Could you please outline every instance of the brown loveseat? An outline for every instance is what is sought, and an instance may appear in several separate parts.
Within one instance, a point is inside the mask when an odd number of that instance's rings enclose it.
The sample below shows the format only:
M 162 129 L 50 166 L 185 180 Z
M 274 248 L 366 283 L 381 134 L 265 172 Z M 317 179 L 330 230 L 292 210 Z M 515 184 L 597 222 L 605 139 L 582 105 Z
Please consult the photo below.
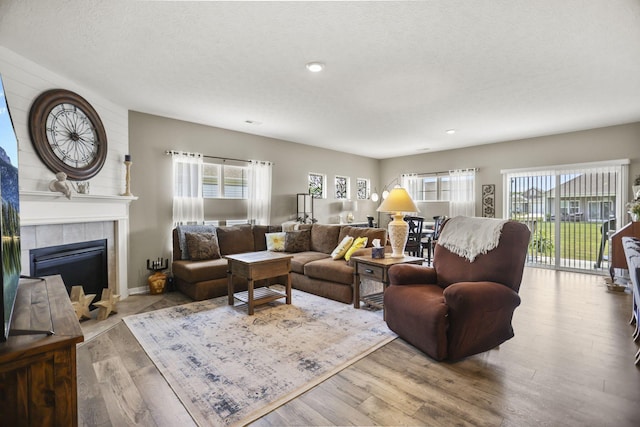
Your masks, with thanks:
M 385 316 L 388 326 L 401 337 L 436 360 L 450 359 L 454 360 L 491 349 L 514 336 L 511 322 L 514 310 L 520 304 L 519 291 L 530 235 L 527 225 L 509 220 L 503 225 L 497 247 L 476 257 L 473 262 L 452 252 L 439 244 L 435 247 L 434 268 L 412 265 L 393 265 L 389 271 L 390 285 L 384 293 Z M 446 232 L 451 223 L 449 219 L 444 226 L 442 233 Z
M 372 240 L 377 239 L 384 243 L 387 237 L 386 230 L 379 228 L 362 228 L 345 225 L 332 225 L 315 224 L 300 226 L 301 230 L 286 233 L 287 241 L 292 236 L 305 244 L 292 245 L 294 252 L 289 252 L 293 257 L 291 264 L 291 281 L 294 288 L 345 303 L 353 303 L 353 267 L 343 259 L 333 260 L 330 254 L 345 236 L 360 237 L 364 236 L 368 238 L 367 248 L 360 249 L 352 255 L 365 255 L 370 253 Z M 210 227 L 209 231 L 214 231 L 217 237 L 221 258 L 195 261 L 188 259 L 188 255 L 180 249 L 180 234 L 177 228 L 173 230 L 173 256 L 172 271 L 177 288 L 195 300 L 202 300 L 227 294 L 227 261 L 225 255 L 256 251 L 267 250 L 266 233 L 281 232 L 281 226 L 261 226 L 240 225 L 224 227 Z M 246 280 L 234 278 L 234 286 L 236 291 L 246 290 Z M 307 233 L 304 236 L 295 233 Z M 299 239 L 300 235 L 306 239 Z

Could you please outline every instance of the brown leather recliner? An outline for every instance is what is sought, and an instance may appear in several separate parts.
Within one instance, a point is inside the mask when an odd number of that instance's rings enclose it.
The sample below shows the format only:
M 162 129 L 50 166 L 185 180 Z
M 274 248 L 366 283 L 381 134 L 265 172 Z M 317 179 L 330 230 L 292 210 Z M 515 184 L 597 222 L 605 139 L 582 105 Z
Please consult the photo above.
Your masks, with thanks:
M 527 225 L 514 221 L 508 221 L 503 226 L 497 247 L 485 254 L 478 255 L 473 262 L 454 253 L 439 244 L 435 248 L 433 268 L 418 265 L 402 264 L 392 266 L 389 270 L 390 285 L 384 293 L 385 318 L 388 326 L 402 338 L 436 360 L 455 360 L 494 348 L 514 336 L 511 322 L 514 310 L 520 303 L 518 292 L 522 278 L 530 235 Z

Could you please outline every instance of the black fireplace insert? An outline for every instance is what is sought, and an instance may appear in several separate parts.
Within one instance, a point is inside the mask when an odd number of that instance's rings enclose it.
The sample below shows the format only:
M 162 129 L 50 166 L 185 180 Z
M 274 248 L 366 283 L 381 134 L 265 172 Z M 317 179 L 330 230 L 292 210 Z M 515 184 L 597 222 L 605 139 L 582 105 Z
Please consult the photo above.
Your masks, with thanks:
M 94 301 L 99 300 L 103 289 L 108 287 L 107 246 L 107 239 L 97 240 L 33 249 L 29 251 L 30 259 L 30 275 L 36 277 L 60 274 L 69 294 L 73 286 L 82 285 L 85 294 L 96 294 Z

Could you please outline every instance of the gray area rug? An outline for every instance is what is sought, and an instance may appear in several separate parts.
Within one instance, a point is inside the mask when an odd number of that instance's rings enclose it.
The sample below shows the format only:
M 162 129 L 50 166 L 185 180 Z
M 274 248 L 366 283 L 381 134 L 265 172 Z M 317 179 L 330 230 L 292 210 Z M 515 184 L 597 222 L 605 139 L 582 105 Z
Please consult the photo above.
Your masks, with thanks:
M 380 311 L 374 312 L 293 290 L 293 302 L 291 306 L 279 301 L 257 308 L 254 316 L 247 316 L 247 306 L 236 301 L 235 307 L 227 305 L 227 296 L 126 317 L 125 322 L 197 423 L 201 425 L 244 425 L 262 416 L 313 387 L 396 337 L 387 327 Z

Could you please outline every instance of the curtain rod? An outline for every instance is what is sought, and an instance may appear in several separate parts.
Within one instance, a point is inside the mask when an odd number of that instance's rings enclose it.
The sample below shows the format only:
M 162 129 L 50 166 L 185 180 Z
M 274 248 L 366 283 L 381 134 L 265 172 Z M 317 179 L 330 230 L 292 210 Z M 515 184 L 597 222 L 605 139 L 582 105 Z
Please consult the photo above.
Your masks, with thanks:
M 433 175 L 444 174 L 448 174 L 454 170 L 447 170 L 447 171 L 427 172 L 416 173 L 416 175 Z M 460 169 L 455 169 L 455 170 L 459 170 L 468 171 L 472 170 L 477 172 L 480 169 L 478 168 L 462 168 Z
M 231 158 L 222 157 L 207 155 L 196 153 L 187 152 L 172 150 L 166 150 L 165 153 L 166 155 L 183 154 L 193 156 L 200 155 L 205 158 L 217 159 L 225 161 L 229 160 L 230 161 L 234 161 L 248 163 L 252 162 L 250 160 Z M 264 163 L 269 163 L 273 165 L 276 164 L 271 162 L 266 161 L 258 161 Z

